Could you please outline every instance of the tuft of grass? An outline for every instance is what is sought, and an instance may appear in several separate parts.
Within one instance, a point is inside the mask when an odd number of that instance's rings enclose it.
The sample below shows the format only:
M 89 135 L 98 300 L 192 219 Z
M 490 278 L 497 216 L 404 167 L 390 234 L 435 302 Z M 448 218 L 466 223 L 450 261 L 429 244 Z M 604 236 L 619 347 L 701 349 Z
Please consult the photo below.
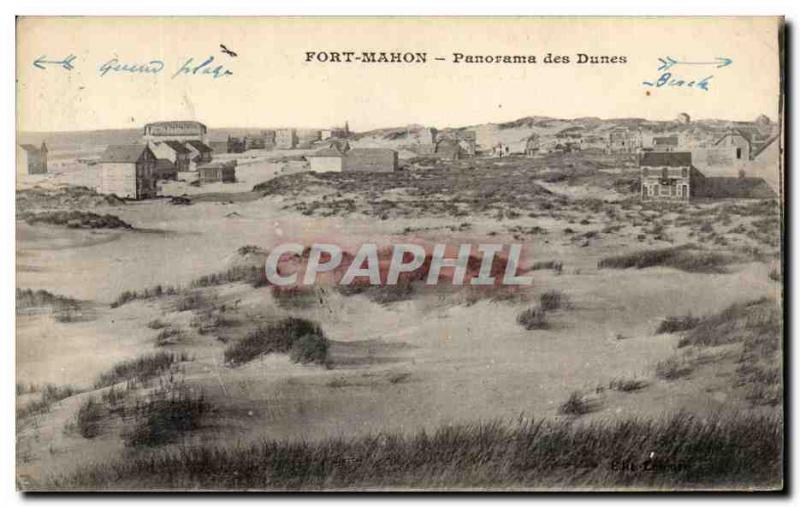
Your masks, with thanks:
M 180 329 L 171 327 L 166 327 L 160 331 L 156 337 L 156 346 L 166 346 L 175 344 L 178 339 L 183 335 Z
M 609 382 L 609 389 L 622 392 L 633 392 L 642 389 L 647 386 L 647 382 L 638 379 L 622 378 L 617 378 Z
M 303 318 L 288 317 L 274 324 L 259 327 L 252 331 L 243 339 L 228 345 L 224 353 L 224 359 L 226 363 L 234 366 L 246 363 L 264 354 L 275 353 L 293 353 L 299 359 L 314 358 L 314 362 L 325 362 L 327 355 L 327 341 L 321 327 L 315 322 Z M 314 337 L 305 339 L 303 344 L 294 349 L 295 343 L 310 335 Z
M 535 307 L 531 307 L 520 313 L 517 317 L 517 323 L 522 326 L 527 330 L 542 329 L 547 329 L 549 325 L 546 319 L 546 314 L 543 309 Z
M 95 384 L 95 388 L 107 387 L 122 382 L 130 381 L 139 382 L 143 382 L 155 377 L 167 371 L 174 365 L 182 361 L 188 360 L 187 354 L 175 354 L 167 352 L 158 352 L 151 354 L 143 355 L 135 359 L 123 361 L 116 364 L 108 371 L 101 374 Z
M 568 398 L 559 408 L 559 413 L 566 415 L 579 416 L 591 412 L 592 408 L 590 402 L 578 391 L 573 391 Z
M 76 416 L 76 426 L 81 436 L 88 439 L 94 438 L 100 434 L 102 429 L 101 423 L 105 414 L 105 410 L 102 404 L 93 397 L 88 397 L 81 405 Z
M 16 415 L 19 420 L 29 416 L 43 414 L 49 412 L 53 404 L 82 392 L 80 389 L 70 385 L 59 386 L 54 384 L 46 384 L 42 386 L 30 385 L 26 388 L 17 383 L 17 395 L 36 392 L 39 392 L 39 398 L 30 402 L 26 405 L 17 410 Z
M 561 292 L 557 290 L 551 290 L 544 293 L 540 296 L 540 308 L 545 311 L 551 311 L 561 309 L 566 302 L 566 296 Z
M 199 428 L 203 417 L 209 411 L 209 405 L 206 401 L 202 392 L 195 393 L 184 386 L 167 391 L 158 391 L 149 399 L 136 405 L 133 416 L 134 426 L 123 434 L 124 444 L 129 447 L 155 447 L 177 441 L 184 434 Z
M 346 439 L 284 440 L 268 439 L 248 445 L 215 446 L 203 445 L 161 449 L 79 467 L 73 471 L 51 477 L 35 488 L 49 491 L 120 490 L 286 490 L 293 491 L 359 489 L 400 489 L 453 490 L 466 486 L 497 490 L 618 488 L 622 489 L 779 489 L 783 482 L 783 419 L 779 415 L 749 414 L 703 417 L 679 413 L 650 419 L 632 418 L 587 422 L 520 419 L 516 424 L 496 421 L 442 427 L 412 434 L 390 433 Z
M 657 377 L 666 380 L 675 380 L 691 373 L 692 369 L 688 362 L 679 356 L 675 355 L 661 361 L 656 364 L 655 372 Z
M 151 329 L 156 330 L 162 329 L 168 327 L 168 324 L 165 323 L 159 319 L 154 319 L 147 323 L 147 327 Z
M 664 319 L 659 325 L 656 331 L 656 334 L 674 333 L 686 331 L 695 328 L 700 323 L 700 319 L 692 316 L 690 313 L 684 316 L 671 316 Z

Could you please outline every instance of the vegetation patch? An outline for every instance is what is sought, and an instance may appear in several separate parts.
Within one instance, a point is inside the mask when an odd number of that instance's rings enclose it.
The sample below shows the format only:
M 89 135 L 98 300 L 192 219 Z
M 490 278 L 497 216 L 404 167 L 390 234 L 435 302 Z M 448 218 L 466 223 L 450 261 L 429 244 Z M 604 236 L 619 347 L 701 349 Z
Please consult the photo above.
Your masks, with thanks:
M 24 221 L 30 225 L 43 224 L 65 226 L 69 228 L 88 229 L 133 229 L 131 225 L 114 215 L 107 214 L 101 215 L 90 212 L 72 210 L 70 211 L 60 211 L 26 212 L 18 213 L 17 218 Z
M 598 268 L 606 268 L 619 269 L 636 268 L 640 269 L 657 266 L 670 267 L 688 272 L 711 273 L 723 273 L 726 265 L 736 260 L 733 256 L 702 250 L 693 245 L 684 245 L 675 247 L 640 251 L 624 255 L 603 258 L 598 263 Z
M 154 447 L 174 442 L 186 433 L 199 428 L 203 417 L 209 411 L 209 405 L 202 392 L 196 393 L 185 387 L 180 387 L 176 389 L 159 390 L 144 402 L 137 403 L 132 413 L 133 427 L 124 433 L 123 438 L 124 444 L 129 447 Z
M 224 356 L 225 362 L 233 367 L 250 361 L 264 354 L 277 353 L 291 354 L 294 361 L 299 362 L 315 362 L 322 363 L 326 362 L 328 353 L 328 342 L 320 326 L 314 322 L 302 318 L 288 317 L 274 324 L 259 327 L 252 331 L 244 338 L 231 344 L 225 349 Z
M 531 307 L 520 313 L 517 317 L 517 323 L 527 330 L 547 329 L 549 325 L 546 319 L 546 312 L 541 308 L 535 307 Z
M 127 381 L 144 382 L 161 374 L 171 369 L 172 366 L 178 363 L 189 359 L 186 354 L 177 354 L 166 352 L 158 352 L 151 354 L 144 355 L 134 359 L 120 362 L 115 365 L 108 371 L 100 375 L 95 384 L 95 388 L 107 387 L 118 383 Z
M 512 425 L 497 421 L 444 427 L 414 434 L 381 434 L 350 439 L 336 438 L 313 440 L 266 440 L 246 446 L 196 446 L 129 455 L 117 461 L 90 464 L 68 474 L 51 478 L 40 487 L 51 491 L 111 489 L 136 490 L 168 489 L 173 490 L 217 489 L 234 490 L 305 490 L 382 488 L 458 489 L 464 486 L 507 489 L 553 488 L 618 488 L 651 489 L 748 487 L 753 488 L 774 488 L 782 485 L 783 455 L 783 418 L 774 415 L 738 414 L 734 417 L 697 417 L 684 413 L 652 419 L 624 418 L 618 420 L 577 423 L 573 420 L 553 421 L 524 419 Z
M 671 316 L 664 319 L 659 325 L 656 331 L 656 334 L 674 333 L 686 331 L 694 328 L 699 324 L 700 319 L 689 314 L 682 316 Z

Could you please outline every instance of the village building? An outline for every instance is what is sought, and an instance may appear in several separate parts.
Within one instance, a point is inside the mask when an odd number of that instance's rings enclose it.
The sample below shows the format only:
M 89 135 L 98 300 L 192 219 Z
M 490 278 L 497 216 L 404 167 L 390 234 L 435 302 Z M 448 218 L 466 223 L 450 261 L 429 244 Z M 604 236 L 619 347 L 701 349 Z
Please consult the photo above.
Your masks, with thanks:
M 229 141 L 210 141 L 208 144 L 212 150 L 214 155 L 223 154 L 229 153 L 229 149 L 230 143 Z
M 642 136 L 638 131 L 634 131 L 624 128 L 614 128 L 608 134 L 608 138 L 606 151 L 610 154 L 613 153 L 636 153 L 642 148 Z
M 693 187 L 697 179 L 702 177 L 699 171 L 692 166 L 692 157 L 690 152 L 645 152 L 640 159 L 641 183 L 641 195 L 643 200 L 658 200 L 689 201 Z
M 310 155 L 306 156 L 306 159 L 309 163 L 310 170 L 316 172 L 342 172 L 344 168 L 344 154 L 335 148 L 328 147 L 318 150 Z
M 169 160 L 163 158 L 159 158 L 156 160 L 155 171 L 155 178 L 158 180 L 177 180 L 178 171 L 175 164 Z
M 321 140 L 336 139 L 347 139 L 350 135 L 349 126 L 348 122 L 345 122 L 344 127 L 333 127 L 328 129 L 324 129 L 320 131 L 320 136 Z
M 737 198 L 758 199 L 775 198 L 777 194 L 762 177 L 747 177 L 744 170 L 740 170 L 738 176 L 719 176 L 707 177 L 692 164 L 692 152 L 646 152 L 640 158 L 641 180 L 641 195 L 643 200 L 687 201 L 691 199 L 716 199 Z
M 296 129 L 279 129 L 275 131 L 275 145 L 277 149 L 294 149 L 298 143 Z
M 190 159 L 192 152 L 183 144 L 177 141 L 150 142 L 148 145 L 158 159 L 165 159 L 171 162 L 175 167 L 176 171 L 181 172 L 189 170 L 191 160 Z
M 190 164 L 190 170 L 194 170 L 198 165 L 205 164 L 211 161 L 213 157 L 213 151 L 209 146 L 202 142 L 198 141 L 187 141 L 184 145 L 190 152 L 189 156 Z
M 398 154 L 395 150 L 384 148 L 353 148 L 346 153 L 344 157 L 344 162 L 343 171 L 348 172 L 395 172 L 398 168 Z
M 443 139 L 436 142 L 434 152 L 435 155 L 439 158 L 447 160 L 460 160 L 464 154 L 461 146 L 458 141 L 450 139 Z
M 580 149 L 600 152 L 604 152 L 606 147 L 606 140 L 603 136 L 592 134 L 583 137 L 580 141 Z
M 751 139 L 744 132 L 737 130 L 731 130 L 718 139 L 714 144 L 715 147 L 731 149 L 735 160 L 750 160 L 751 144 Z
M 264 130 L 262 133 L 263 141 L 264 145 L 264 149 L 271 150 L 275 148 L 276 144 L 276 130 Z
M 144 143 L 153 142 L 158 142 L 170 140 L 184 142 L 192 140 L 199 141 L 204 143 L 208 141 L 208 135 L 207 128 L 204 124 L 194 121 L 164 121 L 160 122 L 149 123 L 144 126 L 144 131 L 142 140 Z
M 31 175 L 46 174 L 48 163 L 47 159 L 48 149 L 44 141 L 39 147 L 29 144 L 22 144 L 17 146 L 16 155 L 17 173 L 21 175 L 24 174 Z
M 652 142 L 652 150 L 659 152 L 672 152 L 678 150 L 679 143 L 679 139 L 677 135 L 671 135 L 667 136 L 654 136 Z
M 229 160 L 225 161 L 215 161 L 202 165 L 198 166 L 197 171 L 198 181 L 201 183 L 212 183 L 217 182 L 228 183 L 236 181 L 236 168 L 237 164 L 236 160 Z
M 525 156 L 532 157 L 538 154 L 540 150 L 540 137 L 536 134 L 531 134 L 526 141 L 524 152 Z
M 114 194 L 120 198 L 137 199 L 143 199 L 155 197 L 157 193 L 156 179 L 157 157 L 147 145 L 139 144 L 135 145 L 109 145 L 101 156 L 98 162 L 99 167 L 97 192 L 105 194 Z
M 296 143 L 295 147 L 301 149 L 308 149 L 312 147 L 314 143 L 321 140 L 321 130 L 303 129 L 296 131 Z

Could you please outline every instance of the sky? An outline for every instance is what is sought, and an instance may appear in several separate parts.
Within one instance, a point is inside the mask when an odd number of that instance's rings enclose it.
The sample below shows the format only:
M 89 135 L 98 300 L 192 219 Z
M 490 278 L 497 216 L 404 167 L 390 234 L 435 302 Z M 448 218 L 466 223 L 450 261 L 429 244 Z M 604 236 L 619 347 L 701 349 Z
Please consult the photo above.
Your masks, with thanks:
M 419 123 L 440 128 L 507 121 L 526 116 L 674 119 L 681 111 L 696 119 L 754 120 L 761 113 L 775 120 L 779 111 L 778 18 L 513 18 L 95 18 L 19 18 L 17 25 L 17 130 L 26 132 L 66 131 L 140 127 L 147 122 L 173 119 L 201 121 L 212 128 L 305 127 L 323 128 L 348 122 L 354 131 Z M 428 63 L 414 64 L 306 62 L 306 52 L 427 52 Z M 472 55 L 529 55 L 537 57 L 537 64 L 452 63 L 453 53 Z M 668 69 L 684 86 L 647 87 L 642 82 L 659 79 L 659 58 L 669 57 L 681 62 Z M 175 74 L 190 57 L 196 66 L 212 55 L 215 61 L 203 68 L 233 73 L 216 78 L 211 74 Z M 107 62 L 137 66 L 155 61 L 160 72 L 101 71 Z M 624 57 L 627 63 L 575 64 L 577 54 Z M 546 54 L 569 56 L 570 64 L 543 63 Z M 710 76 L 708 91 L 686 84 Z M 234 58 L 221 52 L 219 43 L 238 54 Z M 732 63 L 718 69 L 719 58 L 730 58 Z M 59 63 L 71 55 L 69 71 Z

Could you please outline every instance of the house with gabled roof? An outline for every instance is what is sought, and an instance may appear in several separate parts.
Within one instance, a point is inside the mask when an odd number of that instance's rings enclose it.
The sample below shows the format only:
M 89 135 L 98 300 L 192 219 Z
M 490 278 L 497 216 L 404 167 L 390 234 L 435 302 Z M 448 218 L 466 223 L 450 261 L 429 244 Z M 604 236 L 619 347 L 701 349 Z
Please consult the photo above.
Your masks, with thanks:
M 157 193 L 157 158 L 149 146 L 142 144 L 132 145 L 109 145 L 98 161 L 99 170 L 97 192 L 105 194 L 113 194 L 121 198 L 142 199 L 156 197 Z
M 189 157 L 190 163 L 190 170 L 194 170 L 197 165 L 205 164 L 211 161 L 213 156 L 213 149 L 203 142 L 195 140 L 190 140 L 183 143 L 184 147 L 190 151 Z
M 169 160 L 175 167 L 176 171 L 181 172 L 188 171 L 190 166 L 192 151 L 186 147 L 183 143 L 171 140 L 157 142 L 150 142 L 148 145 L 156 156 L 157 158 Z

